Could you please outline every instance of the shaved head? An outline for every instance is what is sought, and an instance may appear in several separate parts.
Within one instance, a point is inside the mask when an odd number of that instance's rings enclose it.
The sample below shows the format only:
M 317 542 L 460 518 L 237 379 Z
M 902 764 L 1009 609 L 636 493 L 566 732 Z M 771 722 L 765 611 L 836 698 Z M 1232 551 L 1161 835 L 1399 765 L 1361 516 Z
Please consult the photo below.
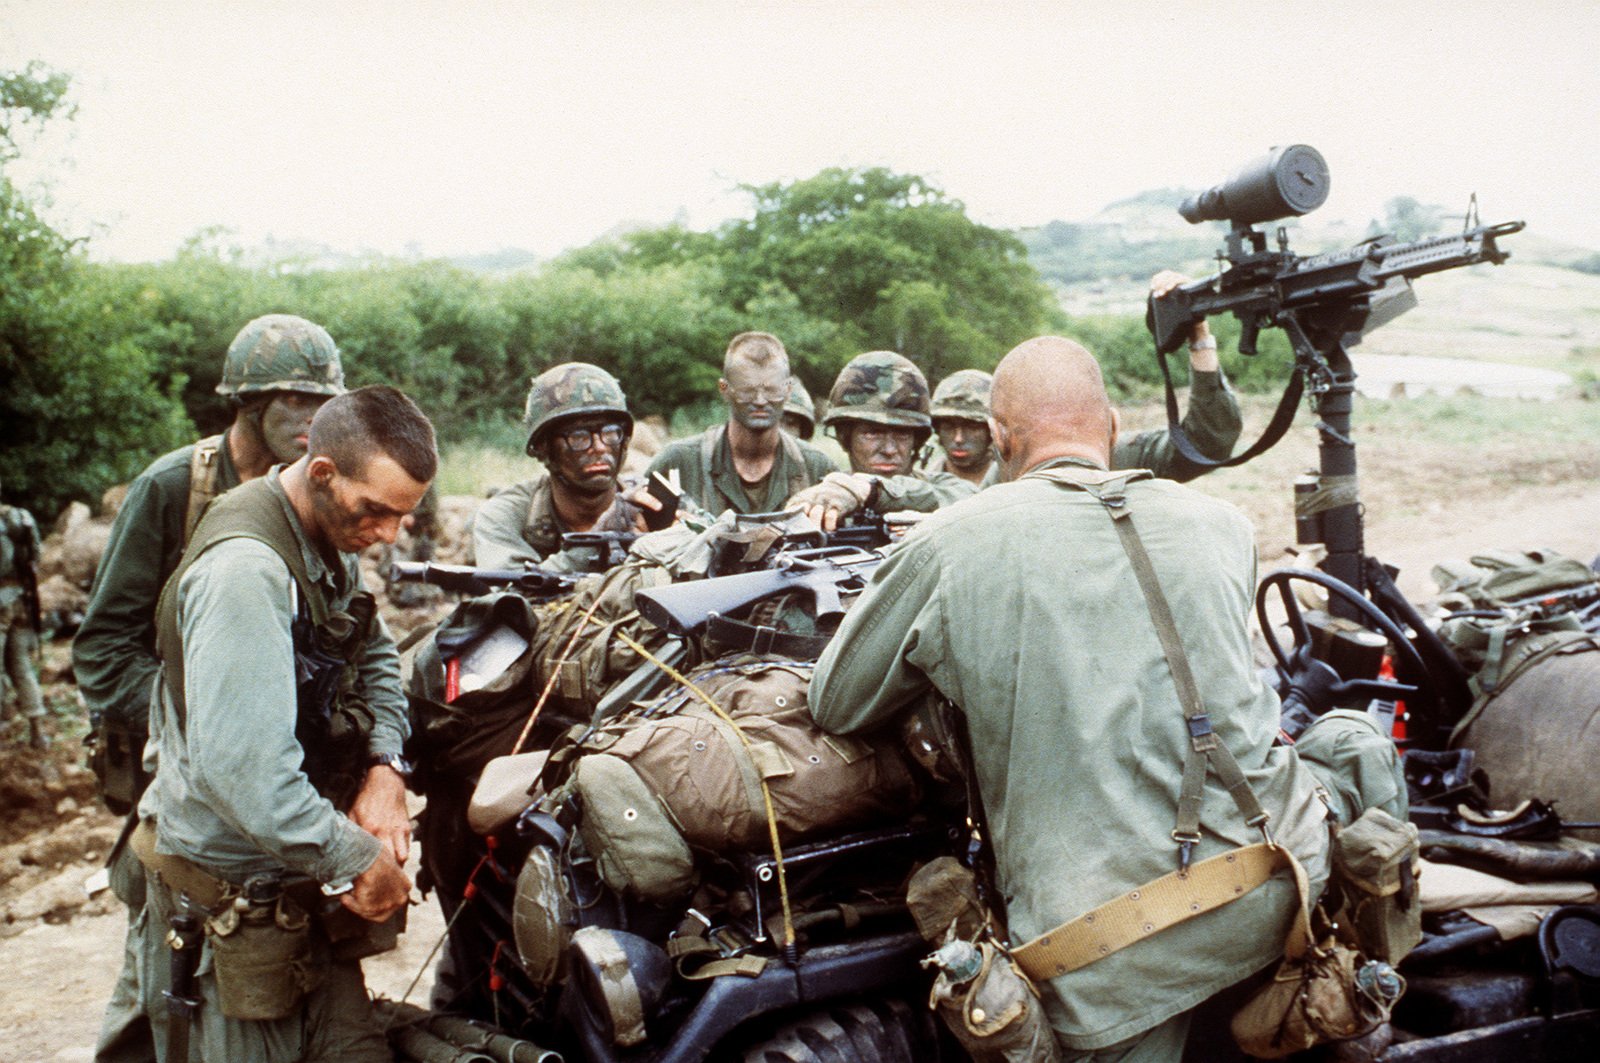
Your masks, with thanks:
M 1084 457 L 1108 466 L 1117 428 L 1117 415 L 1110 405 L 1098 362 L 1084 346 L 1063 337 L 1047 336 L 1027 340 L 1010 351 L 996 367 L 991 398 L 991 424 L 1008 480 L 1043 461 L 1060 456 Z

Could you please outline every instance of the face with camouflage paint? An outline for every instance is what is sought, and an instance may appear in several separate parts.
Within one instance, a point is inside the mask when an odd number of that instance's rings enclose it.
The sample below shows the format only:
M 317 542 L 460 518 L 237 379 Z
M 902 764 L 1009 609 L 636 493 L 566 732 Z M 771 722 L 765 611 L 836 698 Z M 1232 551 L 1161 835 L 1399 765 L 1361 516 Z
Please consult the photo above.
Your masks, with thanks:
M 724 378 L 719 381 L 719 390 L 729 406 L 731 415 L 736 422 L 753 431 L 766 431 L 779 423 L 782 409 L 790 393 L 788 365 L 775 360 L 760 366 L 741 359 L 728 367 Z
M 306 453 L 310 424 L 317 411 L 330 396 L 297 392 L 276 392 L 268 396 L 260 409 L 257 420 L 262 440 L 276 461 L 286 463 L 295 462 Z
M 909 475 L 916 446 L 916 431 L 910 427 L 892 426 L 862 421 L 845 421 L 839 429 L 849 455 L 853 472 L 884 476 Z
M 628 447 L 628 429 L 617 416 L 603 413 L 561 419 L 541 432 L 542 456 L 553 478 L 580 494 L 594 496 L 615 490 L 618 471 Z
M 991 460 L 991 438 L 987 423 L 957 418 L 942 417 L 934 419 L 934 427 L 951 468 L 969 472 L 981 469 Z

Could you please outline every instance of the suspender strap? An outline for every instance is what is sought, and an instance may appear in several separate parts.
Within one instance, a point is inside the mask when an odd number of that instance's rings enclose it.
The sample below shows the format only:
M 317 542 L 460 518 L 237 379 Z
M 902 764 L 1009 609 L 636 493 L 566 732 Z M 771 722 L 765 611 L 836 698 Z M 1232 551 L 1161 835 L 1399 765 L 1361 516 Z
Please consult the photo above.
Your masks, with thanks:
M 1173 837 L 1180 847 L 1180 871 L 1187 869 L 1194 844 L 1198 842 L 1204 783 L 1208 770 L 1214 771 L 1228 791 L 1249 826 L 1261 829 L 1268 844 L 1272 841 L 1266 829 L 1269 816 L 1261 806 L 1231 751 L 1216 735 L 1194 679 L 1181 638 L 1149 556 L 1134 526 L 1125 495 L 1120 489 L 1105 491 L 1093 485 L 1084 486 L 1106 509 L 1135 572 L 1178 692 L 1190 736 Z
M 190 489 L 186 507 L 183 535 L 183 542 L 187 545 L 208 503 L 217 496 L 220 477 L 219 452 L 224 442 L 224 435 L 216 435 L 199 440 L 194 446 L 190 466 Z

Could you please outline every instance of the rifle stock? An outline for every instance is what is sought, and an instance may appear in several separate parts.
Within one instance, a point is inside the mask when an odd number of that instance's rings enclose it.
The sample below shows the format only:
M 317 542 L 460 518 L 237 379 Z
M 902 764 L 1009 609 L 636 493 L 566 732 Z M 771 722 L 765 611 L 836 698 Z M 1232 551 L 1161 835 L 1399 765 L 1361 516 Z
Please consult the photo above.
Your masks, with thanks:
M 859 589 L 882 560 L 882 554 L 850 547 L 835 547 L 796 552 L 782 558 L 775 567 L 731 575 L 682 582 L 638 591 L 635 602 L 644 619 L 675 636 L 699 636 L 713 616 L 728 617 L 756 603 L 786 592 L 799 591 L 810 595 L 818 621 L 843 614 L 841 591 Z

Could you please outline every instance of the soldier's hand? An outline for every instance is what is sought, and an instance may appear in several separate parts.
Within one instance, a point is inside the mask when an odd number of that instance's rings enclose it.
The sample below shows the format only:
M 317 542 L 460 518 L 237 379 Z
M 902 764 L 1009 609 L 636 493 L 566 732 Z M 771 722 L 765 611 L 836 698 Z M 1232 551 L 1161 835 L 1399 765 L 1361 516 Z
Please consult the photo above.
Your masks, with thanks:
M 1173 270 L 1161 270 L 1150 281 L 1151 294 L 1157 298 L 1164 296 L 1174 289 L 1190 282 L 1192 278 L 1180 272 Z
M 406 802 L 404 778 L 389 765 L 378 764 L 370 768 L 349 812 L 349 818 L 356 824 L 383 842 L 397 864 L 403 865 L 409 857 L 411 834 L 411 821 Z
M 822 481 L 793 495 L 783 507 L 787 510 L 801 510 L 824 531 L 834 531 L 841 519 L 861 508 L 871 496 L 874 485 L 873 477 L 865 474 L 834 472 L 828 474 Z
M 1215 341 L 1211 339 L 1211 332 L 1207 321 L 1203 317 L 1191 326 L 1189 340 L 1191 369 L 1215 373 L 1220 367 Z M 1176 270 L 1164 270 L 1155 274 L 1150 283 L 1152 297 L 1160 298 L 1176 288 L 1191 282 L 1192 278 Z
M 340 896 L 341 903 L 357 915 L 372 922 L 382 922 L 405 905 L 409 898 L 411 881 L 396 861 L 387 847 L 380 850 L 378 856 L 368 868 L 354 879 L 350 890 Z

